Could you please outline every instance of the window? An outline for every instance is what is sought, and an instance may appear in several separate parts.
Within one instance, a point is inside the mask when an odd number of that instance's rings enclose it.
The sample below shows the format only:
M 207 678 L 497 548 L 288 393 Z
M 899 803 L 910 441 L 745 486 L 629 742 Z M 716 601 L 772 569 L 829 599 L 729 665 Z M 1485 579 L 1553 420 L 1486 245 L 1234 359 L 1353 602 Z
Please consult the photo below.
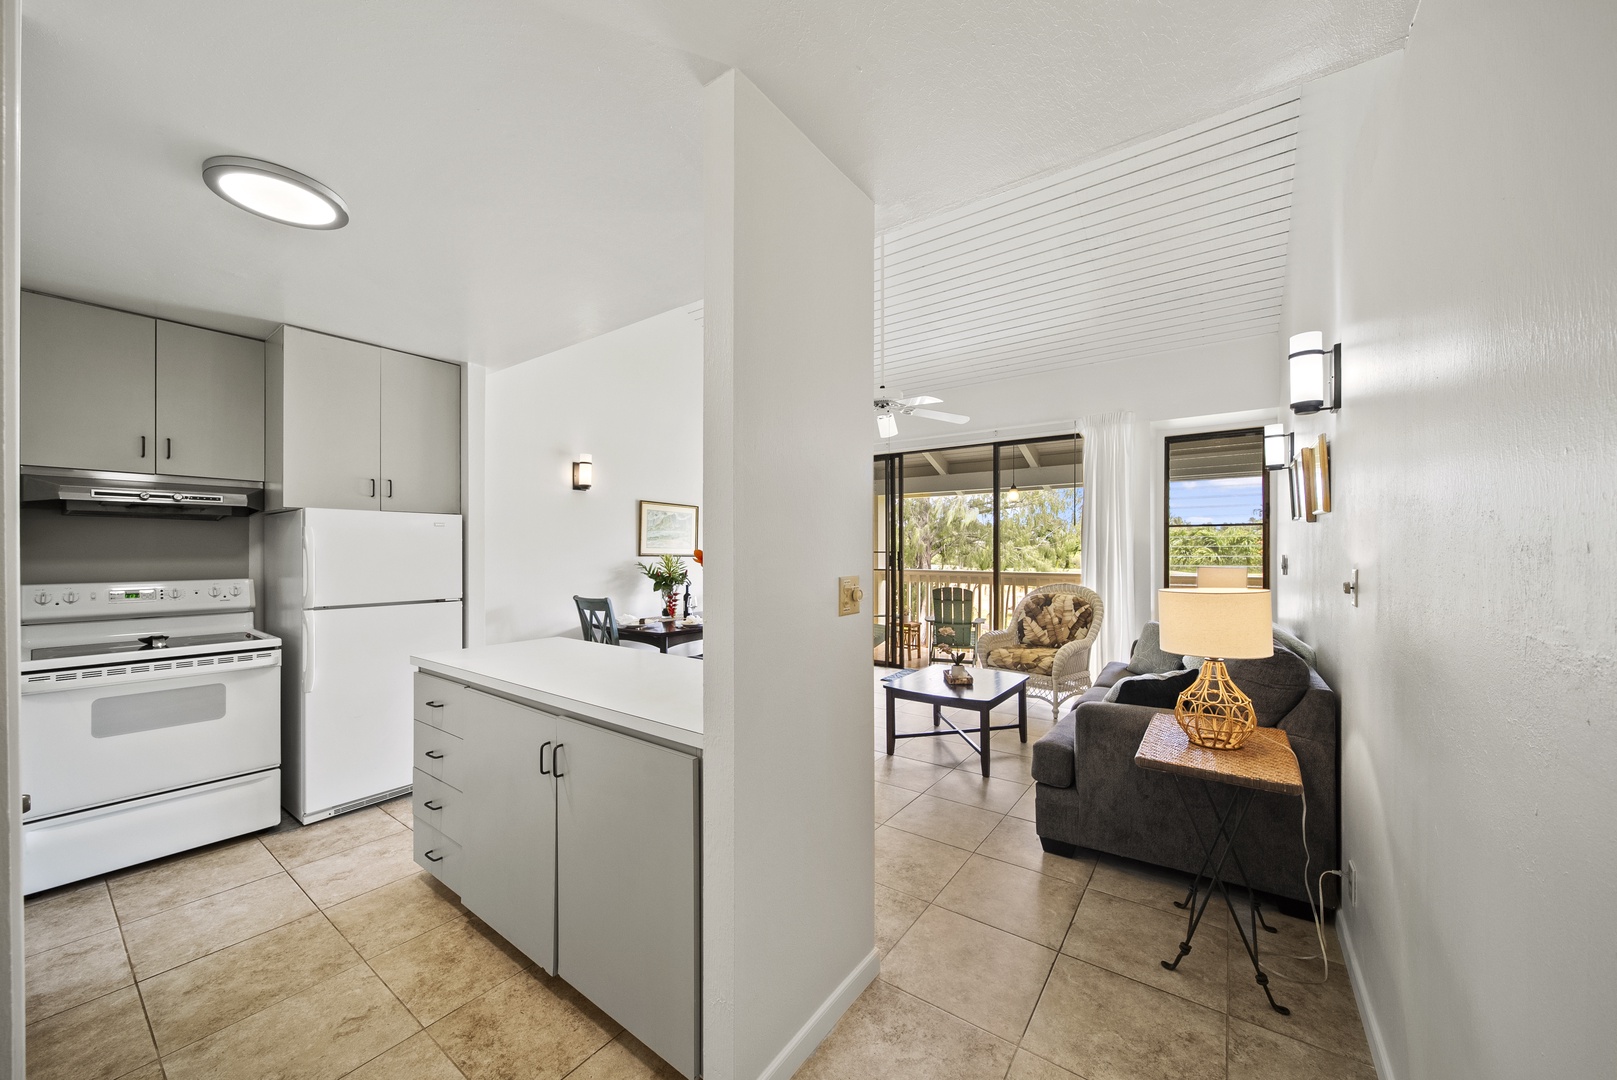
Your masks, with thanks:
M 1250 587 L 1267 587 L 1268 475 L 1263 467 L 1262 428 L 1171 437 L 1166 440 L 1165 585 L 1194 585 L 1197 568 L 1204 566 L 1245 566 Z

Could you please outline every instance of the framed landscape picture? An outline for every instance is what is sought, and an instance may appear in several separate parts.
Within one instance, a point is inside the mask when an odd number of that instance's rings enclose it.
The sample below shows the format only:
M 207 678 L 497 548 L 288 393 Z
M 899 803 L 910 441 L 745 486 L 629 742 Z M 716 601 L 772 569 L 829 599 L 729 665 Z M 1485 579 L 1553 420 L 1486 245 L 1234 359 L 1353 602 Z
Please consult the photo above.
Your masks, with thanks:
M 674 504 L 641 500 L 639 506 L 638 552 L 641 556 L 673 555 L 693 558 L 698 544 L 698 507 L 694 505 Z

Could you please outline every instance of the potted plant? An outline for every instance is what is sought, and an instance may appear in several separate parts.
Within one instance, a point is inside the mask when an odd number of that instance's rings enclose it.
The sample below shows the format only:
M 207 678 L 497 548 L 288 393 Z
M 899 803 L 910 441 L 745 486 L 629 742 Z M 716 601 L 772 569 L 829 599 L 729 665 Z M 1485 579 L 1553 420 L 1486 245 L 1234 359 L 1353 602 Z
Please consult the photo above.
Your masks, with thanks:
M 646 564 L 638 564 L 641 571 L 652 583 L 655 589 L 663 595 L 665 607 L 664 614 L 669 619 L 677 618 L 678 606 L 677 599 L 680 587 L 690 581 L 689 571 L 682 558 L 674 555 L 663 555 L 656 561 Z

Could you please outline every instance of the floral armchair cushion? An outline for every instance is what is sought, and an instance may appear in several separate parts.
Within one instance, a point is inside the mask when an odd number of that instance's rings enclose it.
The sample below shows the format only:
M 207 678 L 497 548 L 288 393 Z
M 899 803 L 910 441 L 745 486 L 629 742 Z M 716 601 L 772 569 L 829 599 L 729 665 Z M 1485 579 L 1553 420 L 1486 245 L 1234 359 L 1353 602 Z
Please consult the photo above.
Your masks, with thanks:
M 1058 648 L 1072 641 L 1084 639 L 1093 623 L 1094 614 L 1091 605 L 1080 596 L 1072 593 L 1055 592 L 1030 596 L 1021 605 L 1014 623 L 1018 642 L 1024 647 L 1039 648 Z M 1042 673 L 1049 674 L 1049 664 Z
M 1053 674 L 1053 661 L 1058 648 L 1052 647 L 1036 647 L 1015 646 L 992 649 L 987 658 L 988 667 L 1025 672 L 1029 674 L 1049 676 Z

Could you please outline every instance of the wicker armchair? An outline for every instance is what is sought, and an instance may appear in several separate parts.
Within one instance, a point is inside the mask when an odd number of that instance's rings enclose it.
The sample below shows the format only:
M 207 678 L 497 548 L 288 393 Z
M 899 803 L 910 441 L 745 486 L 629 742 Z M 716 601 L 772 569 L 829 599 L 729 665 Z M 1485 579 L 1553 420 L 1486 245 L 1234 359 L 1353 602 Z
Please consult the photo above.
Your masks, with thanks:
M 1012 616 L 1010 628 L 982 633 L 977 640 L 977 666 L 986 668 L 995 667 L 987 661 L 993 650 L 1017 646 L 1017 638 L 1014 623 L 1028 599 L 1042 594 L 1067 593 L 1078 595 L 1092 607 L 1093 619 L 1086 635 L 1056 649 L 1050 675 L 1029 673 L 1028 695 L 1050 699 L 1053 718 L 1059 718 L 1060 706 L 1064 701 L 1081 693 L 1091 686 L 1090 652 L 1102 623 L 1103 603 L 1099 595 L 1089 588 L 1079 585 L 1059 583 L 1037 587 L 1027 594 Z

